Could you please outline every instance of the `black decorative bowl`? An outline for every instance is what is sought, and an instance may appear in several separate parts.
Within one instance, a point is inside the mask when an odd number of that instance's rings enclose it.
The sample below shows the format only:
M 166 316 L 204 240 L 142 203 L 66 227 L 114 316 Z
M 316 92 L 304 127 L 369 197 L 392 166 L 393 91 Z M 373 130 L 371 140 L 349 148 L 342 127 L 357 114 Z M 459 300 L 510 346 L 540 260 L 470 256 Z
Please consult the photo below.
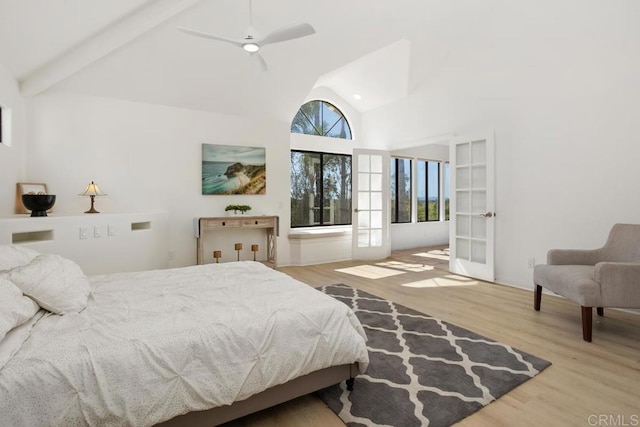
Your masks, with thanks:
M 24 205 L 27 209 L 31 210 L 31 217 L 47 216 L 47 210 L 51 209 L 54 205 L 56 200 L 56 195 L 45 195 L 27 194 L 23 194 L 22 197 L 22 201 Z

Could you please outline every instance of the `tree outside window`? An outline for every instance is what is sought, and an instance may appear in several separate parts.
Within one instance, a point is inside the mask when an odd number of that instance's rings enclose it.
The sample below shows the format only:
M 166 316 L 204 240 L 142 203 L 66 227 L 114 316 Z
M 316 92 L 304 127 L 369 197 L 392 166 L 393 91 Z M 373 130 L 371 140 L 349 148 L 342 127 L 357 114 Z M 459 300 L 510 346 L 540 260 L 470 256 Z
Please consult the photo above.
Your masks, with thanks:
M 444 220 L 449 221 L 450 191 L 450 162 L 445 162 L 419 160 L 417 163 L 417 222 L 438 221 L 442 218 L 442 203 L 444 200 Z
M 445 206 L 445 219 L 446 221 L 450 220 L 450 214 L 449 216 L 450 210 L 450 163 L 445 161 L 444 166 L 444 171 L 443 178 L 444 182 L 443 189 L 443 194 Z
M 411 212 L 412 208 L 411 201 L 412 186 L 411 167 L 411 159 L 391 158 L 390 165 L 391 197 L 391 223 L 407 223 L 411 222 Z
M 351 225 L 351 181 L 351 156 L 347 155 L 291 150 L 291 227 L 317 226 L 324 225 Z
M 292 122 L 291 129 L 291 133 L 314 135 L 346 139 L 352 139 L 351 130 L 349 124 L 341 111 L 331 103 L 319 100 L 314 100 L 308 102 L 301 107 Z

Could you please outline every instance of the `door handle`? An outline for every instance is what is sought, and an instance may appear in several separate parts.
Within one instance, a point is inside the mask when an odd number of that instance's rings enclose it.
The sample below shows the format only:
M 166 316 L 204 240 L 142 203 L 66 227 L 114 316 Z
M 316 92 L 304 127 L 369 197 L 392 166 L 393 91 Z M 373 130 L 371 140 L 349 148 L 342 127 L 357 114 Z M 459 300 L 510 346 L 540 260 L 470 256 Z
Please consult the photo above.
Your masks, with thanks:
M 479 214 L 481 216 L 486 218 L 490 218 L 496 216 L 496 214 L 491 212 L 487 212 Z
M 358 208 L 355 208 L 354 211 L 355 213 L 359 212 Z

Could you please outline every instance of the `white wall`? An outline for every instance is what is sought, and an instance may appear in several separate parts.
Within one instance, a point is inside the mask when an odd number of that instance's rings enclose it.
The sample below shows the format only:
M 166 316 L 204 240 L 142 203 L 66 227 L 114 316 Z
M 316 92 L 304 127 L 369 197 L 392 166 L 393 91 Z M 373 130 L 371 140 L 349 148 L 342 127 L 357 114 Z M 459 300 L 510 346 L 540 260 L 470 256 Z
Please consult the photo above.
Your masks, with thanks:
M 251 214 L 280 215 L 281 232 L 278 244 L 279 265 L 286 265 L 289 259 L 287 233 L 290 220 L 288 191 L 281 191 L 289 188 L 289 123 L 257 120 L 184 109 L 51 91 L 28 101 L 30 139 L 28 147 L 26 173 L 30 180 L 47 183 L 51 193 L 58 195 L 54 212 L 80 214 L 89 208 L 89 198 L 77 196 L 92 179 L 109 195 L 96 198 L 96 209 L 105 213 L 168 211 L 169 240 L 167 258 L 171 258 L 170 267 L 195 264 L 196 246 L 192 225 L 193 218 L 203 216 L 225 216 L 224 206 L 241 203 L 252 206 Z M 201 143 L 256 146 L 266 146 L 267 176 L 267 194 L 250 196 L 201 196 Z M 226 242 L 222 250 L 233 249 L 232 243 Z
M 24 166 L 26 137 L 24 100 L 20 94 L 17 83 L 4 65 L 0 63 L 0 104 L 11 112 L 11 125 L 10 146 L 7 142 L 0 144 L 0 216 L 10 215 L 14 213 L 14 205 L 17 182 L 23 182 L 24 176 L 23 172 Z
M 532 286 L 532 270 L 527 268 L 527 258 L 535 257 L 537 263 L 545 263 L 547 249 L 562 247 L 586 248 L 601 246 L 614 222 L 640 222 L 640 202 L 638 195 L 640 149 L 640 84 L 638 78 L 640 74 L 640 29 L 636 24 L 640 9 L 634 2 L 590 2 L 588 7 L 576 8 L 560 2 L 551 7 L 514 2 L 502 3 L 491 22 L 483 22 L 471 39 L 449 55 L 418 86 L 408 99 L 363 115 L 364 138 L 381 143 L 397 140 L 413 140 L 431 136 L 494 129 L 496 138 L 497 203 L 496 234 L 496 272 L 498 281 L 528 288 Z M 522 14 L 529 16 L 526 21 L 514 17 Z

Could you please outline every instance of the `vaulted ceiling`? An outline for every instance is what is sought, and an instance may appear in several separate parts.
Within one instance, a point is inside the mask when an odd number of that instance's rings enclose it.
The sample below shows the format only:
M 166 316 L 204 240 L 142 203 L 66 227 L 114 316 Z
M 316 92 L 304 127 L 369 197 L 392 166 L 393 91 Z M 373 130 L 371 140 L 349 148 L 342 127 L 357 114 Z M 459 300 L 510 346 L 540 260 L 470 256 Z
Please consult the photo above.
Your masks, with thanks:
M 316 28 L 315 35 L 264 47 L 260 52 L 269 66 L 268 72 L 256 73 L 246 52 L 229 44 L 190 36 L 176 30 L 180 26 L 240 39 L 249 23 L 248 0 L 1 0 L 0 5 L 0 60 L 14 75 L 26 97 L 48 90 L 64 90 L 143 102 L 289 121 L 314 85 L 327 86 L 362 112 L 406 96 L 466 38 L 475 37 L 482 24 L 506 0 L 321 0 L 253 0 L 253 27 L 263 35 L 291 23 L 308 22 Z M 350 98 L 354 92 L 362 96 L 360 101 Z

